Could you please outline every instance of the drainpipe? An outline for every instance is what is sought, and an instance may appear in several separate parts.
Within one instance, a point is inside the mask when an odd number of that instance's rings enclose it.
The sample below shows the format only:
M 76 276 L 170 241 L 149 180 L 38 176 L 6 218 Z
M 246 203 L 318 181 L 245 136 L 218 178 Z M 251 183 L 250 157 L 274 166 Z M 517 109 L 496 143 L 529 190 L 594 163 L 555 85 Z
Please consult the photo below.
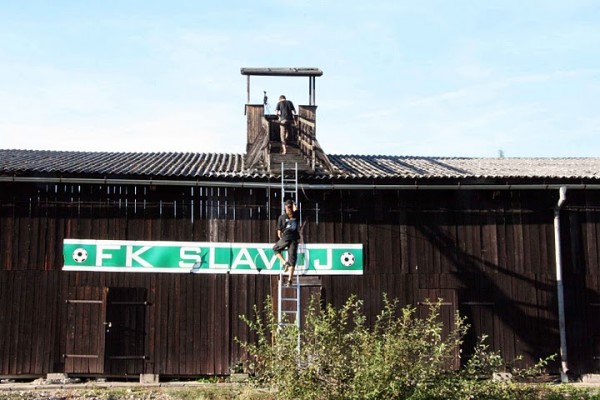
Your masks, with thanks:
M 556 269 L 557 292 L 559 325 L 560 343 L 561 371 L 560 371 L 562 383 L 567 383 L 568 379 L 567 372 L 568 372 L 567 353 L 566 330 L 564 303 L 564 294 L 562 274 L 561 246 L 560 231 L 560 210 L 566 199 L 566 194 L 567 188 L 563 185 L 559 190 L 559 199 L 557 205 L 554 210 L 554 225 L 555 247 Z

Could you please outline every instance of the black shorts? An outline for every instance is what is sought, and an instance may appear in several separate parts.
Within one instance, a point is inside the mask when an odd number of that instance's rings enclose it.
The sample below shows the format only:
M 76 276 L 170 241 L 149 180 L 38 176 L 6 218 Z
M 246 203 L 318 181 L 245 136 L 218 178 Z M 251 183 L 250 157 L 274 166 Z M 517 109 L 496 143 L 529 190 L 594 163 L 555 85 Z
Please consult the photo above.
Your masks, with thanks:
M 292 266 L 296 267 L 297 256 L 297 252 L 298 240 L 289 240 L 279 239 L 273 247 L 273 251 L 277 254 L 280 254 L 283 250 L 288 249 L 288 261 Z

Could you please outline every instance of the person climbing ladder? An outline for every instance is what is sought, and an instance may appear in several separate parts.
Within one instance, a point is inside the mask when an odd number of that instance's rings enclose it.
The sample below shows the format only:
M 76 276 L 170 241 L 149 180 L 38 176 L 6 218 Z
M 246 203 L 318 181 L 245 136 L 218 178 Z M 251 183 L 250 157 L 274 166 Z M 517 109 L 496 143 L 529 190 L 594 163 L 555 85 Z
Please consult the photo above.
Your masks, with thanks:
M 298 220 L 296 217 L 297 206 L 293 200 L 289 199 L 285 201 L 284 212 L 278 219 L 277 226 L 277 233 L 278 239 L 273 248 L 275 254 L 280 261 L 284 266 L 284 273 L 288 274 L 287 287 L 291 286 L 296 265 L 298 246 L 298 242 L 300 237 Z M 286 262 L 281 252 L 287 248 L 288 258 Z

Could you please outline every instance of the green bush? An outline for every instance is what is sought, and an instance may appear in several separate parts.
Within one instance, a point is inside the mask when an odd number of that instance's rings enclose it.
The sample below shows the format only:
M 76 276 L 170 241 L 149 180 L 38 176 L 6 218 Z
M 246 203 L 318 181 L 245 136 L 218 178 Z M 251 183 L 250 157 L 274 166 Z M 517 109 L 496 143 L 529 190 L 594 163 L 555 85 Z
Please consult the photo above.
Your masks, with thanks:
M 486 343 L 486 335 L 480 338 L 471 357 L 465 362 L 462 370 L 457 370 L 459 349 L 467 329 L 466 321 L 457 314 L 454 318 L 455 325 L 445 336 L 440 316 L 441 301 L 429 304 L 426 316 L 418 317 L 416 308 L 409 306 L 399 308 L 397 301 L 390 301 L 384 294 L 382 311 L 377 315 L 373 326 L 369 327 L 362 309 L 363 302 L 352 295 L 339 310 L 330 305 L 321 310 L 317 301 L 311 301 L 302 333 L 293 325 L 279 326 L 273 313 L 271 299 L 267 299 L 263 311 L 255 307 L 253 318 L 241 317 L 258 338 L 254 343 L 237 342 L 247 351 L 248 358 L 243 364 L 246 372 L 250 373 L 253 383 L 268 390 L 280 399 L 376 399 L 443 400 L 450 399 L 507 400 L 511 399 L 536 400 L 565 399 L 600 400 L 598 389 L 580 388 L 567 385 L 534 384 L 515 382 L 498 382 L 490 379 L 493 372 L 511 372 L 517 381 L 541 374 L 553 356 L 540 360 L 535 366 L 525 369 L 515 368 L 515 361 L 505 362 L 497 351 L 492 351 Z
M 255 317 L 253 321 L 244 316 L 240 317 L 257 336 L 257 343 L 240 343 L 248 353 L 247 369 L 254 377 L 256 383 L 276 389 L 280 398 L 309 399 L 396 399 L 408 396 L 419 388 L 431 385 L 448 374 L 455 363 L 459 347 L 466 330 L 465 320 L 455 315 L 455 325 L 447 337 L 443 337 L 443 325 L 439 318 L 440 302 L 429 304 L 428 317 L 417 318 L 415 308 L 407 306 L 399 310 L 397 301 L 390 301 L 384 295 L 384 306 L 371 330 L 367 325 L 365 316 L 362 311 L 362 301 L 353 296 L 338 310 L 328 304 L 324 310 L 317 311 L 318 302 L 312 300 L 300 338 L 300 345 L 298 350 L 298 329 L 294 326 L 279 327 L 272 312 L 270 299 L 266 302 L 263 314 L 255 308 Z
M 488 335 L 482 335 L 475 346 L 473 354 L 470 356 L 461 372 L 462 377 L 471 379 L 492 378 L 493 373 L 500 372 L 509 372 L 517 380 L 525 381 L 539 376 L 545 373 L 548 364 L 556 358 L 556 353 L 545 358 L 541 359 L 534 365 L 528 368 L 520 368 L 516 367 L 517 362 L 522 360 L 522 356 L 518 356 L 512 361 L 508 362 L 503 359 L 499 351 L 492 351 L 486 342 Z

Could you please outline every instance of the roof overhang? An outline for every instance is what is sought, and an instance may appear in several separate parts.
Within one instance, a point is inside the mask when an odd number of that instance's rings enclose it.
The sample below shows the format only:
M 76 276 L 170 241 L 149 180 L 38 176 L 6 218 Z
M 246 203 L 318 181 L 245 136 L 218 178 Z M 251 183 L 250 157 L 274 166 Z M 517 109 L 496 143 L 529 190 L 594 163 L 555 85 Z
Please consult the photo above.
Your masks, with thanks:
M 241 68 L 241 74 L 249 76 L 291 76 L 310 77 L 323 76 L 323 71 L 317 68 Z

